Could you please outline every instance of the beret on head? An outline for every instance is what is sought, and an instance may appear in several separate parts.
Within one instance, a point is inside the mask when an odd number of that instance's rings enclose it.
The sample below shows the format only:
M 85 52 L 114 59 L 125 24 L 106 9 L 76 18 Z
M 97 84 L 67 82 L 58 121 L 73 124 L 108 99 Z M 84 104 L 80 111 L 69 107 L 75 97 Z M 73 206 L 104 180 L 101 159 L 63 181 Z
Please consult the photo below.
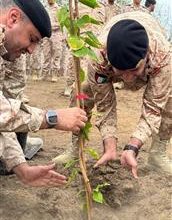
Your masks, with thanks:
M 107 39 L 107 56 L 112 66 L 120 70 L 124 70 L 131 69 L 135 68 L 138 63 L 141 59 L 144 59 L 147 53 L 149 42 L 147 34 L 145 29 L 141 24 L 134 20 L 126 19 L 118 22 L 112 26 L 109 32 Z
M 49 16 L 46 10 L 43 6 L 39 0 L 13 0 L 18 7 L 26 14 L 36 28 L 40 33 L 42 37 L 51 37 L 51 24 Z

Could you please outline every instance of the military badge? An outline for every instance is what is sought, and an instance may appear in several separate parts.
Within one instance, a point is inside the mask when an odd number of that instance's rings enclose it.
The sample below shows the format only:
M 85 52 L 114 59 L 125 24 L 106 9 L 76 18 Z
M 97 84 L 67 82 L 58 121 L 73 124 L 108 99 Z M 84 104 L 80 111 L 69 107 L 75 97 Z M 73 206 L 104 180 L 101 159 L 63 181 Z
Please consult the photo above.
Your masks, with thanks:
M 96 73 L 95 75 L 95 79 L 98 84 L 102 84 L 110 82 L 109 81 L 108 77 L 102 74 L 100 74 Z

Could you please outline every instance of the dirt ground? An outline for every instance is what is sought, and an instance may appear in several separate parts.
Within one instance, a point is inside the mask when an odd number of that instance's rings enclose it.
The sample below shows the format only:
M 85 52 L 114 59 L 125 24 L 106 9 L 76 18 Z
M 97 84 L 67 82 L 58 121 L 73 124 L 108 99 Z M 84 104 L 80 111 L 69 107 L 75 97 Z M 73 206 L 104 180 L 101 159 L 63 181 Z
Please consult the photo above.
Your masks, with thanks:
M 172 184 L 171 177 L 148 168 L 146 163 L 148 154 L 149 143 L 148 142 L 140 153 L 139 158 L 139 179 L 135 180 L 131 175 L 129 171 L 121 167 L 118 161 L 109 165 L 96 170 L 91 169 L 93 164 L 89 163 L 89 173 L 92 186 L 94 187 L 99 183 L 107 182 L 111 184 L 106 188 L 103 191 L 106 202 L 104 205 L 94 204 L 93 214 L 93 220 L 172 220 Z M 29 188 L 21 184 L 14 175 L 10 176 L 0 176 L 0 220 L 84 220 L 83 203 L 79 195 L 81 181 L 78 180 L 70 186 L 66 188 Z M 117 91 L 118 103 L 118 122 L 119 138 L 118 151 L 120 152 L 122 147 L 127 143 L 128 139 L 138 120 L 140 112 L 140 103 L 142 95 L 142 91 L 138 92 L 133 92 L 122 90 Z M 65 83 L 63 78 L 59 78 L 58 83 L 44 82 L 33 82 L 29 81 L 26 92 L 30 99 L 30 105 L 45 108 L 62 108 L 68 106 L 69 99 L 63 96 L 64 87 Z M 47 130 L 29 135 L 42 137 L 44 141 L 43 151 L 38 154 L 30 164 L 40 164 L 47 163 L 53 158 L 64 151 L 70 142 L 70 133 L 52 130 L 46 131 Z M 96 149 L 101 153 L 101 138 L 97 129 L 93 126 L 90 138 L 89 146 Z M 95 119 L 91 120 L 94 124 Z

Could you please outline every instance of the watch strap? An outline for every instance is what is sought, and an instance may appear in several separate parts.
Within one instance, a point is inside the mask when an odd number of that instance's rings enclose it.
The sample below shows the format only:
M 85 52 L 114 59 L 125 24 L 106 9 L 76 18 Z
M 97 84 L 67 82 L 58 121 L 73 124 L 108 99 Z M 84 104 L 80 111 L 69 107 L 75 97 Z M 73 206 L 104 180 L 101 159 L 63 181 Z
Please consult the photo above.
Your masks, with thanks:
M 123 150 L 125 151 L 126 150 L 131 150 L 135 152 L 135 157 L 137 157 L 139 152 L 139 148 L 133 145 L 129 144 L 125 145 L 125 146 Z

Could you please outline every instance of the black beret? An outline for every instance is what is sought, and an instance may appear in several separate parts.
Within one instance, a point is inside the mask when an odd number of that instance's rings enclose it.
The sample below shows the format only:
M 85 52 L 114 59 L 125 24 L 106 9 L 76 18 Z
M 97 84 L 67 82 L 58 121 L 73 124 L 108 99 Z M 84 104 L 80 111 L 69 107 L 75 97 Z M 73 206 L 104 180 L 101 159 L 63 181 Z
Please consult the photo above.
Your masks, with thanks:
M 51 24 L 49 16 L 46 10 L 39 0 L 14 0 L 15 4 L 26 14 L 36 28 L 40 33 L 42 37 L 51 37 Z
M 124 70 L 131 69 L 135 68 L 138 63 L 140 60 L 145 58 L 148 48 L 149 42 L 147 34 L 145 29 L 141 24 L 134 20 L 126 19 L 118 22 L 112 26 L 109 32 L 107 39 L 107 55 L 109 62 L 110 60 L 111 65 L 120 70 Z
M 156 4 L 156 0 L 146 0 L 145 2 L 145 6 L 148 7 L 151 5 L 155 5 Z

